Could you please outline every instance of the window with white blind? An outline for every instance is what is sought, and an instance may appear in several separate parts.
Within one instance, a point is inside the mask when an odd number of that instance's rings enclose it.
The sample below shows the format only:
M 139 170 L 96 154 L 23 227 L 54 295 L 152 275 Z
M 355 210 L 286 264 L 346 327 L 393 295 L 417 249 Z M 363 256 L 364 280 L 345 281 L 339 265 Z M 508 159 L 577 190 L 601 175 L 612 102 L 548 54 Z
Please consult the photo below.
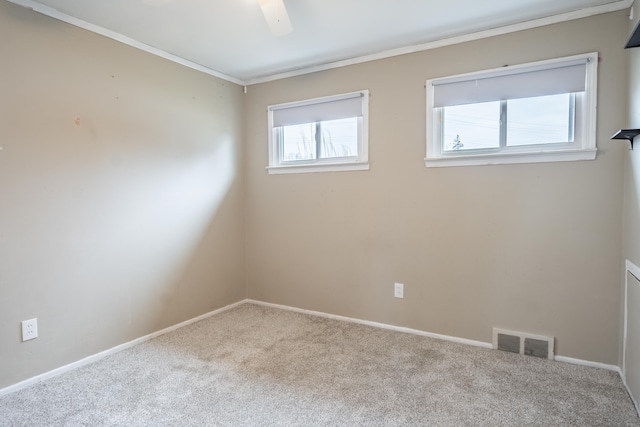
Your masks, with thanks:
M 425 161 L 427 167 L 585 160 L 593 160 L 596 154 L 596 138 L 597 53 L 586 54 L 448 77 L 427 80 L 427 155 Z
M 269 135 L 269 173 L 291 173 L 354 170 L 368 170 L 368 90 L 338 95 L 269 106 L 268 111 Z

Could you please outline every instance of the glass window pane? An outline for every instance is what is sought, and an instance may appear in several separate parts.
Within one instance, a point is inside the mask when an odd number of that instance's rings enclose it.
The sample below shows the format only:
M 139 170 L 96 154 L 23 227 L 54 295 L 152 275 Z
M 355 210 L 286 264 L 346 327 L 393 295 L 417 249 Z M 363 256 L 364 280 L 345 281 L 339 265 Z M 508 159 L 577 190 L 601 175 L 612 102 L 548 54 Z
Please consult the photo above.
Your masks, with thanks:
M 343 119 L 320 122 L 321 130 L 320 158 L 334 158 L 354 156 L 358 156 L 358 117 Z
M 288 161 L 311 160 L 316 158 L 315 131 L 316 126 L 315 123 L 310 123 L 298 125 L 284 126 L 281 129 L 281 161 Z
M 444 107 L 443 110 L 443 152 L 494 148 L 500 147 L 500 101 Z
M 507 101 L 507 146 L 515 146 L 540 144 L 573 142 L 573 116 L 574 110 L 573 105 L 574 97 L 570 94 L 555 95 L 511 100 Z

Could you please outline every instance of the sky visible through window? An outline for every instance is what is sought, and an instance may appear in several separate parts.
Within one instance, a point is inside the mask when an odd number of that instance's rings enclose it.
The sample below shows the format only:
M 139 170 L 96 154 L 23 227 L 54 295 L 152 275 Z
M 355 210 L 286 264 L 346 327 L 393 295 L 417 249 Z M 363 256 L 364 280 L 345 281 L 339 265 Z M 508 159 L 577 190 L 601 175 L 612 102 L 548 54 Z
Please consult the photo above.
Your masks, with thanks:
M 507 131 L 506 142 L 507 146 L 516 146 L 571 142 L 573 134 L 573 96 L 568 94 L 546 96 L 511 100 L 507 100 Z M 500 101 L 444 107 L 443 146 L 444 151 L 453 151 L 500 148 Z
M 334 158 L 358 156 L 358 117 L 351 118 L 287 126 L 282 127 L 281 152 L 283 161 L 292 161 L 313 160 L 317 158 L 319 153 L 319 158 Z M 319 125 L 321 130 L 320 140 L 316 142 L 316 130 Z

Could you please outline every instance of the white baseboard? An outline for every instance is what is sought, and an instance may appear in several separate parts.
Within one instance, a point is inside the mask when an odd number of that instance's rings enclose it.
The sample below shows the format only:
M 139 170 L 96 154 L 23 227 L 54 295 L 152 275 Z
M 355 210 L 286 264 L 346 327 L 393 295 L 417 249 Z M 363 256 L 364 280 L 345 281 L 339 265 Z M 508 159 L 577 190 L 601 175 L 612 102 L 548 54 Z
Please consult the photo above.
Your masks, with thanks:
M 554 360 L 561 362 L 591 367 L 598 368 L 602 369 L 617 372 L 622 378 L 622 371 L 620 367 L 616 365 L 613 365 L 596 362 L 589 361 L 563 356 L 555 356 Z
M 254 304 L 286 310 L 311 315 L 354 323 L 390 330 L 428 337 L 485 348 L 492 348 L 492 343 L 478 341 L 450 336 L 427 332 L 419 330 L 364 320 L 342 316 L 329 314 L 322 312 L 308 310 L 282 305 L 248 299 L 246 302 Z
M 231 309 L 243 304 L 247 303 L 286 310 L 294 312 L 369 326 L 406 333 L 489 349 L 493 348 L 493 344 L 485 342 L 450 336 L 376 322 L 369 321 L 288 306 L 249 299 L 245 299 L 221 308 L 133 340 L 114 347 L 28 379 L 7 387 L 0 389 L 0 396 L 20 390 L 39 382 L 97 361 L 105 357 L 162 335 Z M 622 376 L 622 370 L 618 366 L 582 360 L 563 356 L 554 356 L 556 361 L 592 367 L 618 372 Z
M 413 334 L 438 339 L 485 348 L 493 348 L 493 344 L 485 342 L 456 337 L 427 332 L 409 328 L 368 321 L 320 312 L 308 310 L 282 305 L 247 299 L 246 302 L 259 305 L 287 310 L 289 311 L 312 315 L 327 318 L 355 323 L 391 330 Z M 623 372 L 619 366 L 600 363 L 563 356 L 555 356 L 554 360 L 561 362 L 598 368 L 616 372 L 620 374 Z
M 246 299 L 221 308 L 166 328 L 122 344 L 63 366 L 0 389 L 0 396 L 8 394 L 22 389 L 44 380 L 57 376 L 61 374 L 95 362 L 109 355 L 113 354 L 167 333 L 205 319 L 214 315 L 231 309 L 246 302 Z

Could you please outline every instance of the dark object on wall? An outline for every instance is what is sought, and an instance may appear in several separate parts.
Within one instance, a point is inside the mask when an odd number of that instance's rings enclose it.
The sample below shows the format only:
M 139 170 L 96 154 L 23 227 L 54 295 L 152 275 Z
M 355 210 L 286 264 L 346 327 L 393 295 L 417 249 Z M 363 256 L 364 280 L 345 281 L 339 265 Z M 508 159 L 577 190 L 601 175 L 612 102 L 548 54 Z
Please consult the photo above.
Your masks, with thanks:
M 633 150 L 633 141 L 636 136 L 640 134 L 640 129 L 621 129 L 612 136 L 611 139 L 618 139 L 629 140 L 631 145 L 631 150 Z
M 640 21 L 636 26 L 634 30 L 625 47 L 625 49 L 628 48 L 639 47 L 640 45 Z

